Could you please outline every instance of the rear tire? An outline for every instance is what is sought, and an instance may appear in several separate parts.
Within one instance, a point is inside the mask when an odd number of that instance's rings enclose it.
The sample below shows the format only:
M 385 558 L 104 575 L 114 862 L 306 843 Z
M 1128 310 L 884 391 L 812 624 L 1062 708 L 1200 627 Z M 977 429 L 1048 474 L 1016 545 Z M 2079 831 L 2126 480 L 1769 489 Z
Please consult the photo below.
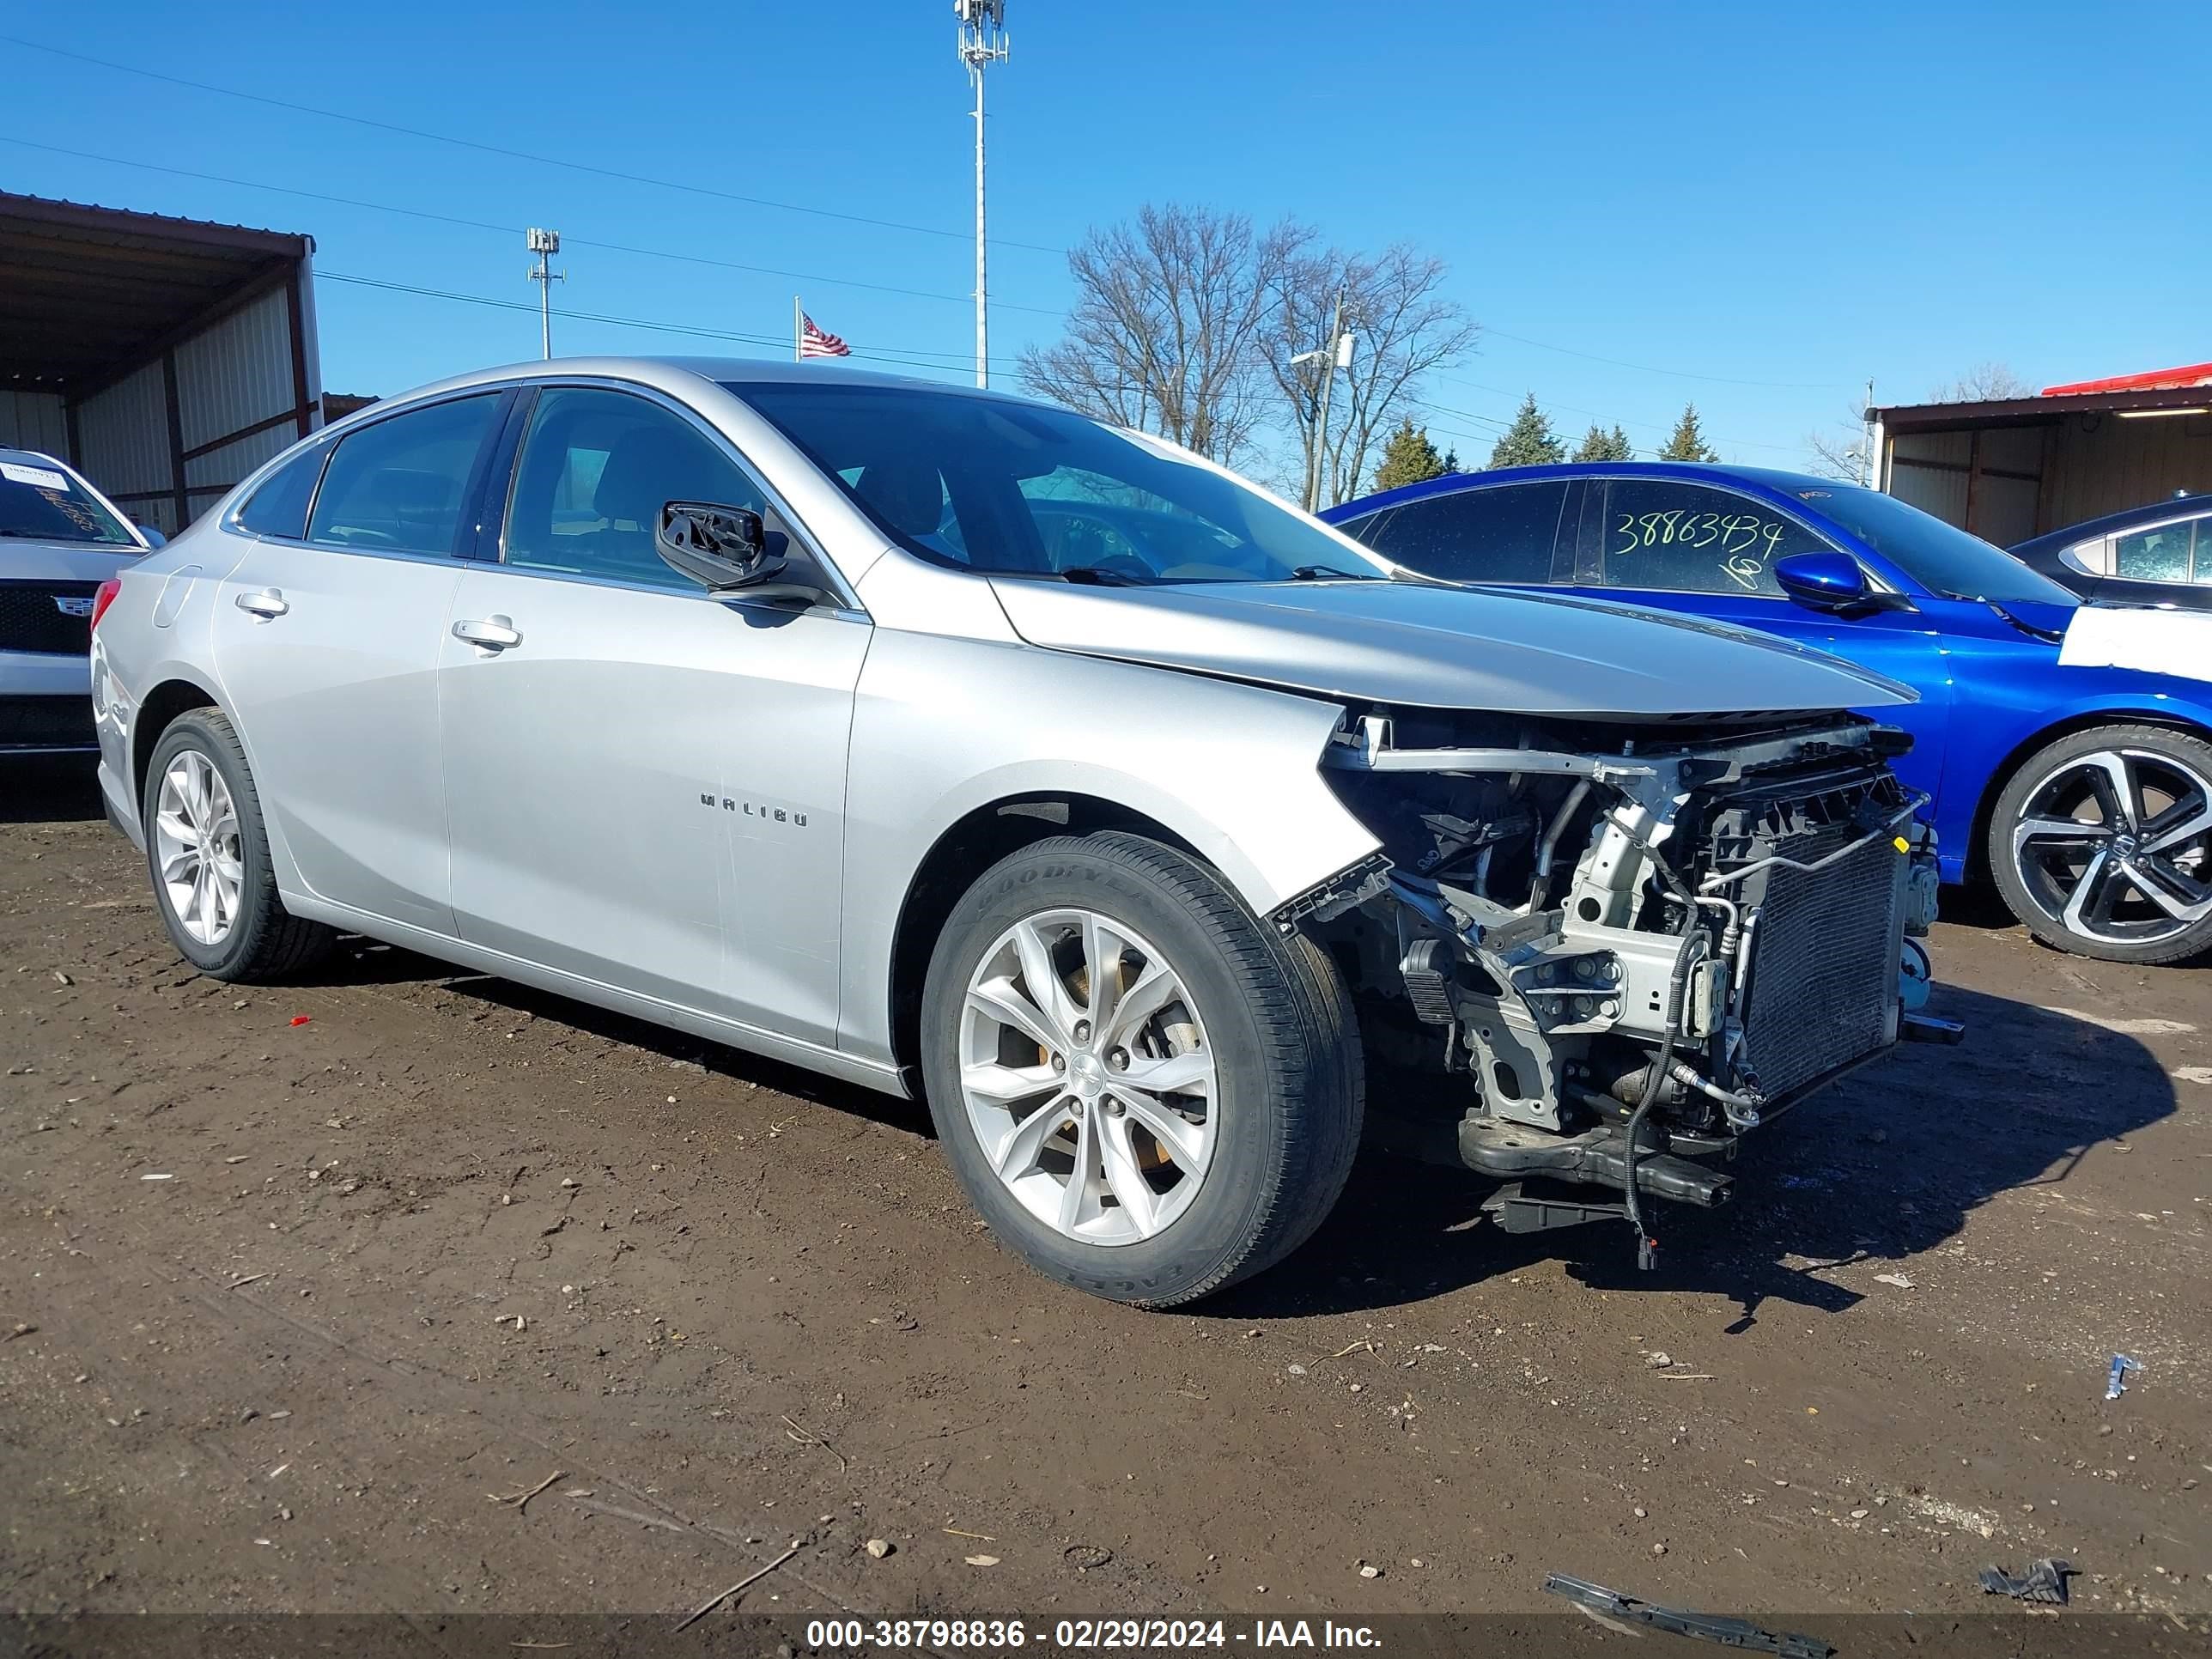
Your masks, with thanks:
M 1096 1296 L 1150 1309 L 1190 1302 L 1272 1267 L 1310 1237 L 1340 1195 L 1357 1152 L 1364 1107 L 1364 1066 L 1352 1010 L 1334 963 L 1303 936 L 1285 937 L 1257 920 L 1211 872 L 1175 849 L 1131 834 L 1052 838 L 1016 852 L 986 872 L 956 904 L 938 939 L 925 985 L 921 1054 L 929 1106 L 948 1159 L 974 1206 L 1004 1243 L 1042 1273 Z
M 2039 939 L 2059 950 L 2101 959 L 2148 966 L 2179 963 L 2212 949 L 2212 744 L 2190 732 L 2154 726 L 2115 725 L 2075 732 L 2050 744 L 2027 760 L 2009 781 L 1991 811 L 1987 852 L 1993 876 L 2007 907 Z
M 183 714 L 164 731 L 153 750 L 143 792 L 142 811 L 149 866 L 157 908 L 173 944 L 202 973 L 223 981 L 272 982 L 295 975 L 329 952 L 336 935 L 324 925 L 293 916 L 284 909 L 274 879 L 262 810 L 242 746 L 228 716 L 211 708 Z

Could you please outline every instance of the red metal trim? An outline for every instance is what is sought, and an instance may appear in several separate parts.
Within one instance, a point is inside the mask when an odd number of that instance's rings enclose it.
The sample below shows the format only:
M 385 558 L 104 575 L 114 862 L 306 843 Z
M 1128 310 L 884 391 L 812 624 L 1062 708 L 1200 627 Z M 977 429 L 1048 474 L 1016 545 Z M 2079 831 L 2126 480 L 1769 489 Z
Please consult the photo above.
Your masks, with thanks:
M 2039 394 L 2047 397 L 2102 393 L 2140 390 L 2179 389 L 2212 385 L 2212 362 L 2046 386 Z

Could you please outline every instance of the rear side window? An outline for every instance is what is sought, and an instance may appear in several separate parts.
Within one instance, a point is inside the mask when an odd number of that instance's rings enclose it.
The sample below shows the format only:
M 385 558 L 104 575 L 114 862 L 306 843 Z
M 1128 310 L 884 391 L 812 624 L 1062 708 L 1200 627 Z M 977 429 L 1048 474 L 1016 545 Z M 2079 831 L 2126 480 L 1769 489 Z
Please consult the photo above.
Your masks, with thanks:
M 2207 551 L 2202 521 L 2184 520 L 2117 535 L 2110 574 L 2122 579 L 2139 581 L 2181 583 L 2191 580 L 2191 531 L 2197 532 L 2197 563 L 2205 564 Z
M 295 540 L 303 538 L 309 505 L 330 451 L 327 446 L 319 444 L 286 462 L 256 489 L 236 516 L 239 526 L 252 534 Z
M 491 431 L 501 399 L 495 394 L 464 398 L 392 416 L 357 430 L 338 442 L 315 501 L 307 538 L 313 542 L 362 550 L 450 555 L 454 551 L 469 483 L 480 450 Z
M 1801 553 L 1835 550 L 1814 532 L 1770 506 L 1727 490 L 1665 479 L 1615 479 L 1608 484 L 1602 538 L 1605 585 L 1608 587 L 1728 595 L 1783 596 L 1772 567 L 1781 558 Z
M 1346 526 L 1346 532 L 1417 573 L 1454 581 L 1505 584 L 1547 584 L 1553 580 L 1553 550 L 1569 487 L 1563 481 L 1477 489 L 1408 501 L 1370 521 L 1364 533 Z

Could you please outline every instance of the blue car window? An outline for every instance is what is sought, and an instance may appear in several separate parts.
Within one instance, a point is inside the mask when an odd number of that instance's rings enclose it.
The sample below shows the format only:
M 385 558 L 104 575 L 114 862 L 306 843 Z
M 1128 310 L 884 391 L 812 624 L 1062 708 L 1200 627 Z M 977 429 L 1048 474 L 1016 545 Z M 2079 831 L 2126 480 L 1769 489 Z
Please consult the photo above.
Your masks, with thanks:
M 1554 544 L 1569 487 L 1563 481 L 1498 485 L 1440 495 L 1405 503 L 1382 514 L 1342 528 L 1397 562 L 1420 574 L 1454 581 L 1522 585 L 1546 584 L 1552 580 Z
M 1602 535 L 1604 583 L 1608 587 L 1738 596 L 1783 597 L 1772 569 L 1777 561 L 1794 554 L 1834 550 L 1808 528 L 1765 502 L 1713 487 L 1668 479 L 1632 478 L 1609 482 Z
M 339 441 L 315 499 L 307 537 L 312 542 L 360 550 L 436 555 L 453 553 L 466 484 L 481 447 L 490 434 L 501 400 L 496 394 L 471 397 L 413 410 L 359 428 Z

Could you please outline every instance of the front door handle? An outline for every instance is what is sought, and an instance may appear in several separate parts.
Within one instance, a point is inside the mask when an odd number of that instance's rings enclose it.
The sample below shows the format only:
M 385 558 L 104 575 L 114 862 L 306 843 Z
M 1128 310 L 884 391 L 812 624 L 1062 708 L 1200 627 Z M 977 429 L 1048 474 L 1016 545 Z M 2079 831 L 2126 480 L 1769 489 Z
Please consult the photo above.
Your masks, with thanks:
M 290 607 L 279 589 L 270 587 L 253 593 L 241 592 L 234 599 L 237 607 L 264 621 L 274 619 L 288 613 Z
M 514 629 L 509 617 L 500 613 L 483 619 L 455 621 L 451 630 L 453 636 L 489 652 L 495 653 L 519 645 L 522 639 L 521 634 Z

